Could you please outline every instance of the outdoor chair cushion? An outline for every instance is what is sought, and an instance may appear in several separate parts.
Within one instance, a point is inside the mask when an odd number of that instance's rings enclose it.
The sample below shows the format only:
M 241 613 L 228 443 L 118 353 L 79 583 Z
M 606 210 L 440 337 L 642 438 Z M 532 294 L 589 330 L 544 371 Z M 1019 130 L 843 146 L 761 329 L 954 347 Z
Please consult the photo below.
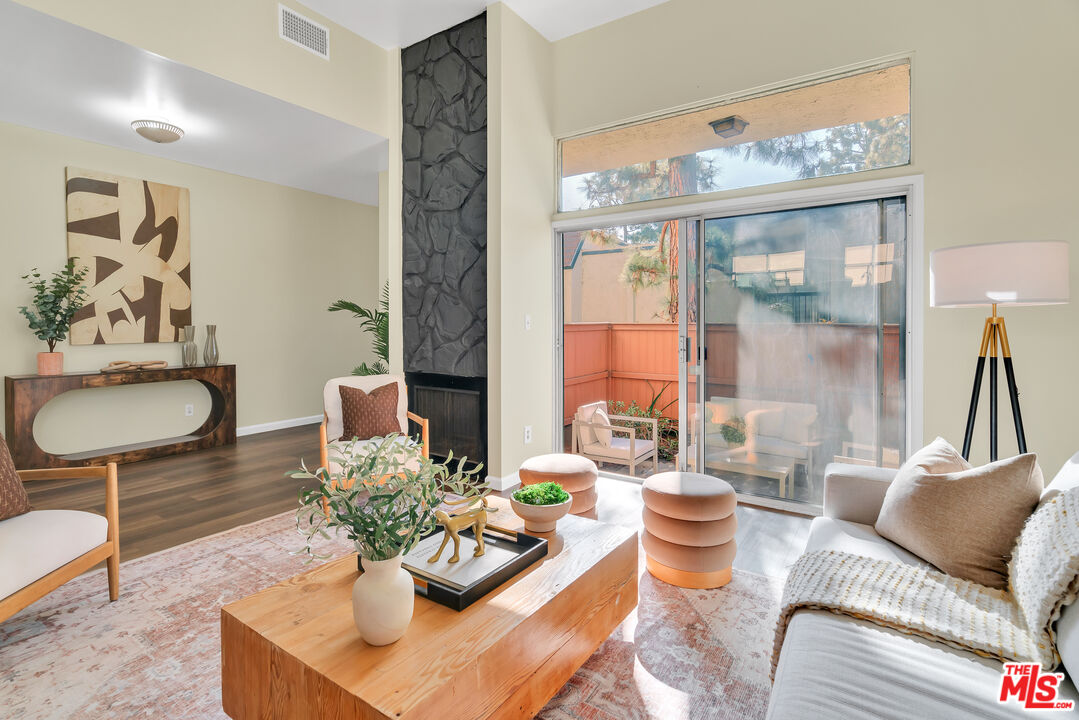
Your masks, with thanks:
M 607 402 L 601 401 L 582 406 L 578 410 L 578 420 L 587 423 L 610 425 L 611 421 L 607 412 Z M 614 431 L 607 429 L 588 426 L 582 426 L 582 444 L 589 445 L 597 443 L 604 446 L 610 446 Z
M 587 455 L 625 461 L 632 459 L 639 459 L 650 455 L 654 447 L 653 441 L 638 439 L 634 443 L 635 457 L 631 459 L 630 452 L 630 439 L 626 437 L 613 437 L 608 446 L 600 443 L 594 443 L 583 446 L 582 452 Z

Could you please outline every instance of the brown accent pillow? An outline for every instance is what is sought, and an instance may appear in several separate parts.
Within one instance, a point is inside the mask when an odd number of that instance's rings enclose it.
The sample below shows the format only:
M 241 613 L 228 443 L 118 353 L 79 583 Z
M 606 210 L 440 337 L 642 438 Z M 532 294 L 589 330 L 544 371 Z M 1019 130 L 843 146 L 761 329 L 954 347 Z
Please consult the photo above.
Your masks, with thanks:
M 31 507 L 27 493 L 21 479 L 18 475 L 8 448 L 3 436 L 0 436 L 0 521 L 31 511 Z
M 340 439 L 346 441 L 354 439 L 364 440 L 402 432 L 397 413 L 399 396 L 397 382 L 392 382 L 367 393 L 360 389 L 344 385 L 339 386 L 342 408 L 343 433 Z
M 881 536 L 905 548 L 950 575 L 995 588 L 1007 588 L 1010 555 L 1025 522 L 1037 505 L 1045 482 L 1034 454 L 1025 454 L 973 468 L 943 439 L 937 438 L 933 443 L 914 454 L 902 465 L 887 491 L 875 527 Z

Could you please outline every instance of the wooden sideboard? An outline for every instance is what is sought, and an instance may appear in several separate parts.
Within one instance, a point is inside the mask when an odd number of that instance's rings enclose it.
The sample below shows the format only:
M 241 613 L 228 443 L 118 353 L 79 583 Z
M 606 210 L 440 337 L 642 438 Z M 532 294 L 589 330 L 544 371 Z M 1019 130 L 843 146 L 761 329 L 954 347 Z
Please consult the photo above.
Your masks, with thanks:
M 53 376 L 25 375 L 5 377 L 6 439 L 12 453 L 16 467 L 20 469 L 74 467 L 105 462 L 127 463 L 152 458 L 179 454 L 195 450 L 236 443 L 236 365 L 219 365 L 210 367 L 170 367 L 162 369 L 118 373 L 80 372 Z M 51 399 L 71 390 L 178 381 L 197 380 L 209 391 L 211 402 L 210 412 L 203 424 L 189 435 L 67 454 L 52 454 L 42 449 L 35 440 L 33 432 L 36 415 Z

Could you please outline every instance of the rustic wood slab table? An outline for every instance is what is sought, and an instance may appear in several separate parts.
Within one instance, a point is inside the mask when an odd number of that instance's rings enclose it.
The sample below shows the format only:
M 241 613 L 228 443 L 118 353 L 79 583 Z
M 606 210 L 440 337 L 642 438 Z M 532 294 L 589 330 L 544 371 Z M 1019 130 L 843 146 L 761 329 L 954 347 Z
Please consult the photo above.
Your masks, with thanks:
M 353 719 L 438 720 L 485 718 L 531 718 L 553 697 L 637 604 L 638 543 L 635 531 L 570 515 L 559 521 L 557 536 L 549 535 L 551 554 L 460 613 L 417 596 L 414 617 L 405 637 L 390 646 L 374 647 L 362 642 L 352 620 L 351 589 L 358 574 L 355 555 L 333 561 L 222 608 L 222 701 L 225 712 L 236 720 L 280 718 L 291 720 Z M 491 498 L 500 509 L 499 524 L 515 529 L 522 525 L 502 498 Z

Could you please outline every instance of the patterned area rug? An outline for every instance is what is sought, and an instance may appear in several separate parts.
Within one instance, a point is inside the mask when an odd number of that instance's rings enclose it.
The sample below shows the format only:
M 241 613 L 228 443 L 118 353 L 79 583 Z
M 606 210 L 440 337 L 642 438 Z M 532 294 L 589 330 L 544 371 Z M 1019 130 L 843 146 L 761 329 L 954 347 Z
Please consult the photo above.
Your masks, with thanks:
M 0 626 L 0 716 L 13 719 L 88 720 L 136 718 L 225 719 L 220 702 L 219 607 L 303 571 L 303 559 L 288 553 L 299 546 L 292 514 L 288 513 L 122 564 L 121 598 L 108 604 L 104 571 L 95 571 L 74 580 Z M 763 718 L 767 706 L 769 658 L 782 581 L 736 570 L 729 586 L 713 591 L 683 590 L 660 583 L 641 570 L 639 607 L 631 614 L 538 716 L 544 720 L 689 719 Z M 348 554 L 348 544 L 325 542 L 319 551 Z

